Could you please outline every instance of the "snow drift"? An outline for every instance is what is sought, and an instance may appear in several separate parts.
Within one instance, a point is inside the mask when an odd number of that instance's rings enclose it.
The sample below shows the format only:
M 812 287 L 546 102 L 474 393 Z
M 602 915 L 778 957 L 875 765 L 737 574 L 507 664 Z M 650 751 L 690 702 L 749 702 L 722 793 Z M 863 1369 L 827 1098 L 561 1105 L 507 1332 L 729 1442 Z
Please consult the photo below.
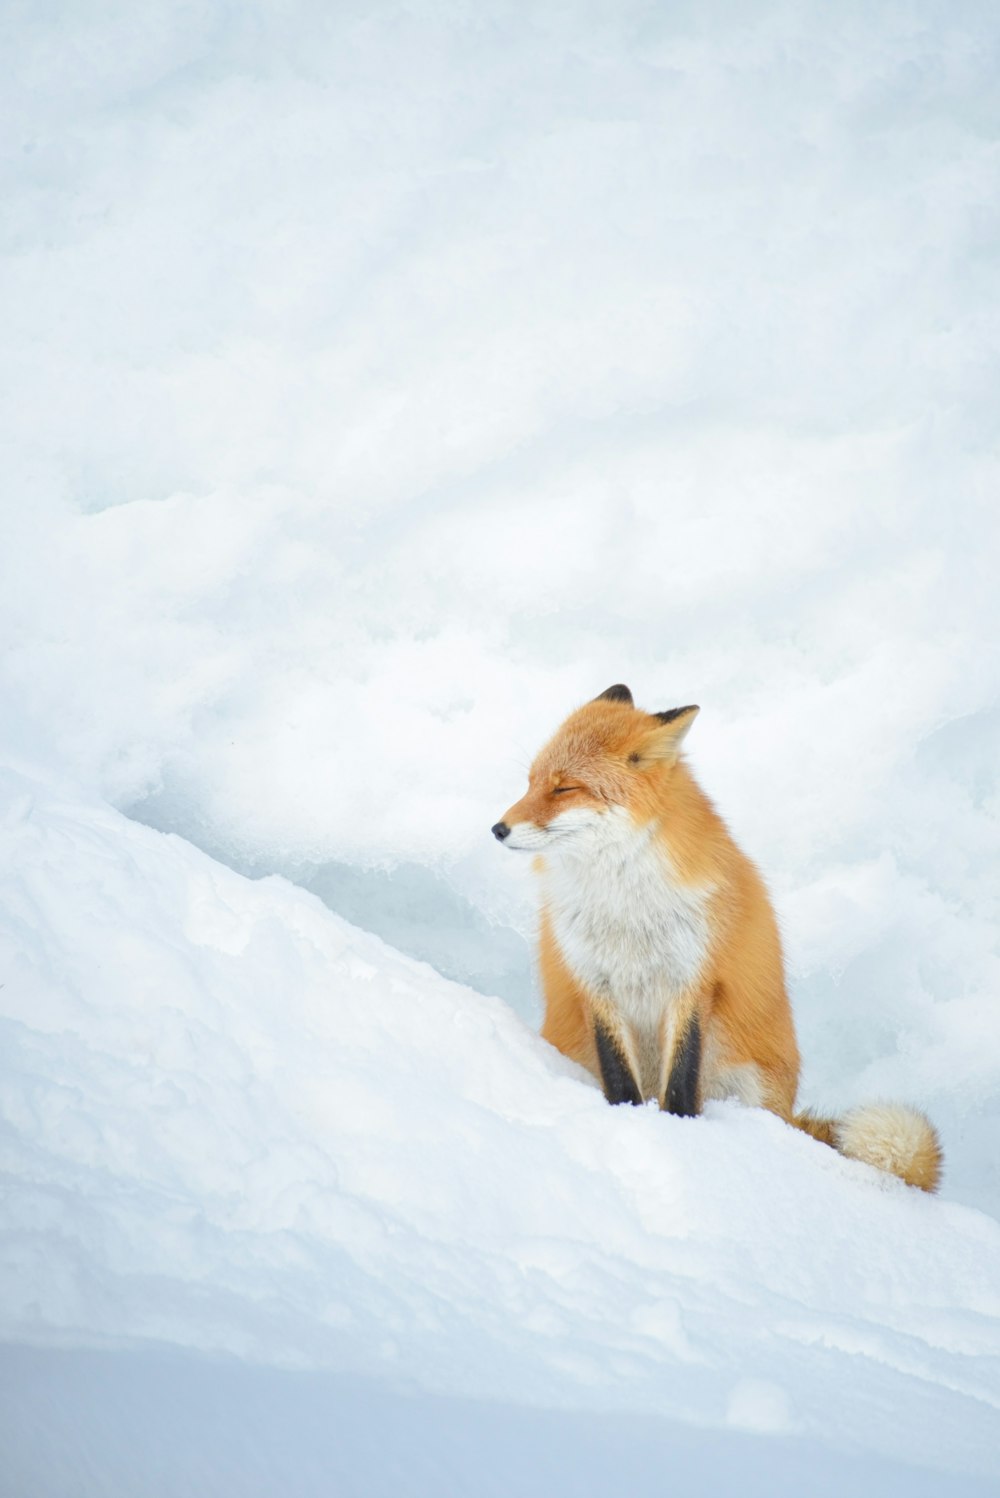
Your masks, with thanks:
M 191 1348 L 281 1367 L 375 1377 L 390 1389 L 666 1419 L 816 1439 L 966 1476 L 996 1472 L 1000 1377 L 1000 1226 L 979 1212 L 912 1191 L 811 1141 L 764 1113 L 718 1104 L 697 1121 L 608 1106 L 592 1082 L 543 1044 L 506 1005 L 449 982 L 331 914 L 312 896 L 275 877 L 250 882 L 188 845 L 8 770 L 2 780 L 3 872 L 0 886 L 3 1166 L 9 1184 L 0 1245 L 3 1339 L 37 1346 Z

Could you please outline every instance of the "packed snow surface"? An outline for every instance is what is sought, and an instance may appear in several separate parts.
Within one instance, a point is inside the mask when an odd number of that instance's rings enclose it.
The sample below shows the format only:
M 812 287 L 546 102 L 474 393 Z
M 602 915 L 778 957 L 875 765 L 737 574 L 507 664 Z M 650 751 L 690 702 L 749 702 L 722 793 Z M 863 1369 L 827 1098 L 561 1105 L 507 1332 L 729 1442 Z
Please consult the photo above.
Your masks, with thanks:
M 760 1111 L 718 1104 L 699 1120 L 607 1105 L 593 1082 L 545 1045 L 506 1005 L 448 981 L 329 912 L 315 897 L 278 878 L 249 881 L 189 845 L 9 771 L 2 777 L 3 1165 L 8 1182 L 0 1248 L 3 1339 L 37 1346 L 182 1347 L 288 1368 L 353 1374 L 427 1394 L 618 1414 L 835 1442 L 838 1448 L 971 1476 L 1000 1475 L 1000 1225 L 979 1211 L 930 1197 L 839 1156 Z

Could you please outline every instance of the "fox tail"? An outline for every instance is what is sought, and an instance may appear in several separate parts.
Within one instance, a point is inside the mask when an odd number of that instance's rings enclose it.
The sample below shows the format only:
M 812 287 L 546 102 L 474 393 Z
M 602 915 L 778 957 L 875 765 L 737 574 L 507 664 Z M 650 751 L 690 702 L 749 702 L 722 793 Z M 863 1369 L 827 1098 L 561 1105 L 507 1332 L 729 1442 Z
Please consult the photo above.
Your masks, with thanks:
M 796 1115 L 791 1119 L 793 1125 L 846 1156 L 899 1176 L 906 1183 L 929 1192 L 935 1191 L 940 1181 L 943 1156 L 937 1131 L 922 1113 L 905 1105 L 881 1103 L 861 1106 L 850 1111 L 838 1119 L 823 1118 L 807 1111 Z

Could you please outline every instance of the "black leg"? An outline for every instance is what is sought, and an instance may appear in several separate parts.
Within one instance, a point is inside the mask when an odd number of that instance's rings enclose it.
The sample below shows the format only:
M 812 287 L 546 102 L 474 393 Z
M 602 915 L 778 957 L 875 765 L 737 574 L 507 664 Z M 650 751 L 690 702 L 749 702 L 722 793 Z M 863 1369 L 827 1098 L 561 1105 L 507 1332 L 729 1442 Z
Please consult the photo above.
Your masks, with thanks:
M 699 1079 L 701 1055 L 701 1035 L 698 1015 L 694 1014 L 674 1057 L 667 1084 L 664 1107 L 669 1113 L 684 1116 L 695 1116 L 699 1111 Z
M 613 1104 L 628 1103 L 637 1105 L 642 1102 L 641 1094 L 629 1067 L 611 1031 L 598 1018 L 595 1022 L 595 1038 L 604 1092 L 608 1101 Z

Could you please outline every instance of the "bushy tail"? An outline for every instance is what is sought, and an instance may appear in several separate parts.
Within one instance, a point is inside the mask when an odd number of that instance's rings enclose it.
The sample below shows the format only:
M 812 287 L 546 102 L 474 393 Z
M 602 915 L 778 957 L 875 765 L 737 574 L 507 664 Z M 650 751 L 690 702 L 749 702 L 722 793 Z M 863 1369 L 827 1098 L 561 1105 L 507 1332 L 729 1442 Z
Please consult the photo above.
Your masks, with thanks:
M 917 1110 L 899 1104 L 872 1104 L 853 1109 L 840 1119 L 825 1119 L 807 1112 L 794 1116 L 792 1121 L 795 1126 L 844 1155 L 897 1175 L 908 1184 L 933 1193 L 939 1183 L 942 1165 L 942 1153 L 937 1132 L 926 1117 Z

